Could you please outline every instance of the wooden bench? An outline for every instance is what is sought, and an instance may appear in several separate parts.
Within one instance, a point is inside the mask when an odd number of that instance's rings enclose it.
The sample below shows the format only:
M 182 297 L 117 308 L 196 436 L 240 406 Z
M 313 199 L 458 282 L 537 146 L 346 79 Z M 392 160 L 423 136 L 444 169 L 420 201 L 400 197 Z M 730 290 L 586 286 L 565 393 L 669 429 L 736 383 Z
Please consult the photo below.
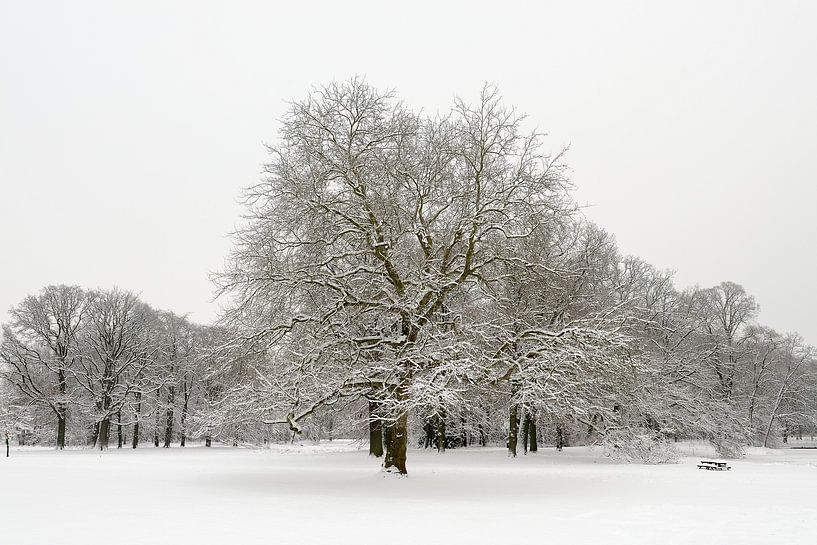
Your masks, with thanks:
M 714 470 L 717 471 L 731 470 L 731 466 L 728 466 L 726 462 L 722 462 L 710 461 L 702 460 L 700 464 L 696 465 L 698 469 Z

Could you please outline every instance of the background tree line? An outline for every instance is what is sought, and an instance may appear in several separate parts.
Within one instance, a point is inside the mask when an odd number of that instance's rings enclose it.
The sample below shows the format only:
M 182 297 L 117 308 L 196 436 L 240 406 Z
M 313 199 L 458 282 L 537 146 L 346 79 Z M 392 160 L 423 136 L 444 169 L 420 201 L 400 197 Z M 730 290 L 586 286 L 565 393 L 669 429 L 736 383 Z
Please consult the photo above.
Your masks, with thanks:
M 178 441 L 183 447 L 192 430 L 192 414 L 205 400 L 207 357 L 207 348 L 213 342 L 214 328 L 194 324 L 182 316 L 151 308 L 132 293 L 118 289 L 87 291 L 75 286 L 46 286 L 39 294 L 28 297 L 10 310 L 10 321 L 3 326 L 3 337 L 0 346 L 0 368 L 6 429 L 13 431 L 21 443 L 53 443 L 59 450 L 68 445 L 87 445 L 105 449 L 111 444 L 136 448 L 143 441 L 166 447 Z

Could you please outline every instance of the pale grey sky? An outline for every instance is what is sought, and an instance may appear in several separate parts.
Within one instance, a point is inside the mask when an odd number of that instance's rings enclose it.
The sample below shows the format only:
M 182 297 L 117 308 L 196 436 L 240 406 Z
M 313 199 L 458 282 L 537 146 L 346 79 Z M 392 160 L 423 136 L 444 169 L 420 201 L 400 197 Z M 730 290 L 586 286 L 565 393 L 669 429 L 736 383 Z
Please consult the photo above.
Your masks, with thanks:
M 817 345 L 817 289 L 815 284 L 817 220 L 817 2 L 442 2 L 413 2 L 394 8 L 383 2 L 16 2 L 0 1 L 0 322 L 7 308 L 49 283 L 74 283 L 90 287 L 117 285 L 140 292 L 147 302 L 207 321 L 216 315 L 208 273 L 219 268 L 229 248 L 228 234 L 240 216 L 239 189 L 256 181 L 265 155 L 262 143 L 274 140 L 285 100 L 303 97 L 311 85 L 362 74 L 375 86 L 395 88 L 408 104 L 432 111 L 448 107 L 454 94 L 473 98 L 484 81 L 497 83 L 504 96 L 549 135 L 552 149 L 571 143 L 569 161 L 580 201 L 593 204 L 586 215 L 617 236 L 621 249 L 676 272 L 678 286 L 709 285 L 728 279 L 743 284 L 762 304 L 761 321 L 782 331 L 798 331 Z

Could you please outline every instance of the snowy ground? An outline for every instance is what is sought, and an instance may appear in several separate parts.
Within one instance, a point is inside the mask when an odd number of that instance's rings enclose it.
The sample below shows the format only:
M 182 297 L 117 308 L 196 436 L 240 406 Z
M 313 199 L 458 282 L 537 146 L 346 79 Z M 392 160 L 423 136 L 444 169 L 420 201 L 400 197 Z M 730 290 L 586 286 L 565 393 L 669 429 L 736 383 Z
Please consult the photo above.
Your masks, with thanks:
M 377 462 L 349 443 L 338 443 L 263 449 L 211 448 L 112 450 L 103 455 L 81 449 L 59 453 L 46 449 L 14 450 L 10 459 L 0 459 L 0 543 L 12 545 L 91 544 L 327 544 L 460 544 L 540 543 L 581 544 L 805 544 L 817 541 L 817 450 L 756 450 L 733 464 L 731 472 L 698 471 L 695 465 L 706 449 L 688 445 L 685 450 L 696 455 L 674 465 L 648 466 L 614 464 L 585 448 L 571 448 L 559 454 L 550 449 L 512 461 L 502 449 L 477 447 L 440 454 L 410 450 L 408 479 L 382 475 Z

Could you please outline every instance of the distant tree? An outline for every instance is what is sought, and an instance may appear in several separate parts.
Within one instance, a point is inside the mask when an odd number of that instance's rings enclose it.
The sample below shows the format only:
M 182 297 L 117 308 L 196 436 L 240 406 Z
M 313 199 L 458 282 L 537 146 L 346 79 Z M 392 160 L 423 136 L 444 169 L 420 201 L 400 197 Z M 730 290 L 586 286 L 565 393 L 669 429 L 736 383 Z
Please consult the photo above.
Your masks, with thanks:
M 815 353 L 813 348 L 805 344 L 799 335 L 793 334 L 783 338 L 781 358 L 776 362 L 772 381 L 773 387 L 768 418 L 763 439 L 763 447 L 769 447 L 775 420 L 781 419 L 791 421 L 808 413 L 809 406 L 814 404 L 814 392 L 805 395 L 804 388 L 808 383 L 806 376 L 811 367 L 815 366 Z
M 746 345 L 746 372 L 742 377 L 742 387 L 746 400 L 747 426 L 753 437 L 759 437 L 761 425 L 758 418 L 759 414 L 764 411 L 767 399 L 771 394 L 773 387 L 774 371 L 777 363 L 784 355 L 784 340 L 782 336 L 770 328 L 755 326 L 749 332 Z M 764 443 L 767 441 L 764 433 Z
M 702 331 L 708 338 L 712 348 L 711 366 L 717 378 L 721 397 L 725 400 L 732 400 L 736 377 L 739 370 L 738 366 L 744 353 L 744 346 L 749 337 L 746 334 L 749 326 L 757 315 L 758 307 L 753 297 L 747 293 L 743 287 L 733 282 L 723 282 L 717 286 L 700 292 L 698 314 Z
M 29 397 L 21 393 L 17 389 L 13 389 L 11 383 L 0 381 L 0 434 L 5 444 L 5 456 L 9 458 L 10 452 L 10 439 L 12 434 L 29 428 L 31 419 L 31 405 L 33 402 Z
M 112 417 L 121 411 L 132 401 L 132 395 L 143 390 L 146 369 L 155 358 L 151 357 L 148 333 L 152 309 L 140 301 L 135 294 L 117 289 L 96 293 L 88 310 L 88 329 L 84 339 L 86 356 L 81 359 L 81 369 L 77 374 L 78 383 L 89 396 L 91 404 L 90 409 L 96 420 L 92 442 L 102 450 L 108 447 Z
M 45 287 L 38 295 L 26 297 L 22 302 L 10 310 L 10 324 L 3 326 L 3 340 L 0 346 L 0 378 L 5 379 L 35 404 L 48 407 L 57 418 L 56 446 L 59 450 L 65 447 L 67 415 L 73 392 L 68 391 L 72 374 L 81 358 L 81 349 L 79 341 L 86 319 L 87 309 L 94 298 L 77 286 L 58 285 Z
M 170 448 L 173 439 L 178 405 L 181 400 L 180 429 L 180 444 L 185 447 L 187 421 L 199 355 L 197 351 L 199 332 L 198 328 L 185 317 L 169 312 L 163 312 L 158 315 L 160 325 L 159 346 L 162 381 L 166 394 L 164 405 L 165 411 L 163 448 Z M 180 400 L 176 394 L 181 394 Z

